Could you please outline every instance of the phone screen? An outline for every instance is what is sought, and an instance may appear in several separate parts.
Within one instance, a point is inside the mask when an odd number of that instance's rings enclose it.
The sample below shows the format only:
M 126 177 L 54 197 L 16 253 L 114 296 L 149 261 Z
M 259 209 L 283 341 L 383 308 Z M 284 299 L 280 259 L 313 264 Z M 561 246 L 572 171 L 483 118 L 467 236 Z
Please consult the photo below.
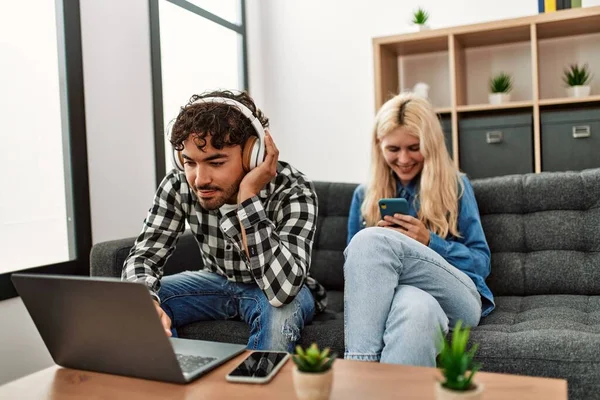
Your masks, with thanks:
M 258 377 L 263 378 L 268 376 L 284 359 L 288 354 L 284 352 L 254 352 L 246 358 L 239 366 L 228 375 L 238 377 Z

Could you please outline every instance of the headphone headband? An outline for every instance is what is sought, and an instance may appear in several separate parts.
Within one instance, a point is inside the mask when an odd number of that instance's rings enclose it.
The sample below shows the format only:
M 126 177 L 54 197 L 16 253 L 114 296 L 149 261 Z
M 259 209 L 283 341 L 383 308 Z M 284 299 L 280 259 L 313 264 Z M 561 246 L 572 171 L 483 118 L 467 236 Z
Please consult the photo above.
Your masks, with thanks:
M 222 97 L 208 97 L 204 98 L 201 98 L 193 102 L 192 104 L 206 103 L 220 104 L 224 104 L 235 107 L 237 109 L 245 116 L 249 119 L 261 142 L 265 141 L 264 140 L 264 129 L 258 118 L 254 115 L 250 109 L 240 102 L 230 98 Z
M 198 99 L 189 105 L 204 103 L 225 104 L 234 107 L 244 115 L 251 123 L 258 136 L 258 140 L 251 153 L 249 163 L 249 168 L 251 169 L 259 165 L 264 159 L 265 154 L 264 141 L 265 134 L 264 129 L 260 121 L 247 106 L 233 99 L 225 97 L 207 97 Z M 175 166 L 181 170 L 183 170 L 183 161 L 179 152 L 173 150 L 173 159 Z

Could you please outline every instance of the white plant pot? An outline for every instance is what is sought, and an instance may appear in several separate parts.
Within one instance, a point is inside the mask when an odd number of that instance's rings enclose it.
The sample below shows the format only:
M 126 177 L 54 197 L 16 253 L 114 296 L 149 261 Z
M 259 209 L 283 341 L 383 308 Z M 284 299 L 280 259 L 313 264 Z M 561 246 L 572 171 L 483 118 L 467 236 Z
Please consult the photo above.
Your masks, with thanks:
M 590 95 L 591 87 L 588 85 L 579 85 L 577 86 L 572 86 L 567 88 L 567 93 L 568 97 L 580 98 L 581 97 L 586 97 Z
M 507 103 L 510 102 L 511 97 L 511 93 L 490 93 L 489 96 L 489 103 L 494 105 Z
M 426 31 L 431 29 L 429 25 L 425 24 L 421 25 L 422 24 L 417 24 L 417 27 L 418 31 Z
M 582 0 L 582 7 L 587 7 L 600 6 L 600 0 Z
M 312 373 L 300 372 L 297 368 L 293 368 L 293 381 L 297 398 L 300 400 L 328 400 L 330 396 L 333 380 L 333 368 L 331 368 L 327 371 L 323 373 Z
M 475 389 L 470 391 L 462 392 L 455 391 L 447 389 L 442 386 L 441 382 L 436 382 L 435 391 L 436 400 L 479 400 L 483 398 L 483 394 L 484 388 L 483 384 L 479 383 L 474 383 L 477 385 Z

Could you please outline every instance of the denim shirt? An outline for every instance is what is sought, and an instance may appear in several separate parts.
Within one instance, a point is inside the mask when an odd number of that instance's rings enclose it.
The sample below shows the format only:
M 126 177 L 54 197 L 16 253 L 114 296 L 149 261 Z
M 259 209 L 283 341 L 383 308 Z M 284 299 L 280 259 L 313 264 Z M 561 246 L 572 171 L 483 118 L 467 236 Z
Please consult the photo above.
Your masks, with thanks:
M 430 231 L 430 240 L 429 247 L 440 255 L 450 264 L 467 274 L 473 281 L 482 298 L 482 316 L 486 316 L 495 308 L 494 297 L 485 280 L 491 272 L 490 255 L 490 250 L 485 237 L 481 222 L 478 208 L 472 187 L 467 177 L 463 175 L 464 192 L 459 201 L 458 230 L 463 237 L 457 238 L 450 234 L 445 239 Z M 365 185 L 360 185 L 354 192 L 349 215 L 347 244 L 357 232 L 366 226 L 360 210 L 364 199 Z M 416 218 L 419 205 L 416 199 L 419 178 L 417 177 L 405 187 L 397 180 L 397 197 L 405 198 L 409 204 L 409 214 Z

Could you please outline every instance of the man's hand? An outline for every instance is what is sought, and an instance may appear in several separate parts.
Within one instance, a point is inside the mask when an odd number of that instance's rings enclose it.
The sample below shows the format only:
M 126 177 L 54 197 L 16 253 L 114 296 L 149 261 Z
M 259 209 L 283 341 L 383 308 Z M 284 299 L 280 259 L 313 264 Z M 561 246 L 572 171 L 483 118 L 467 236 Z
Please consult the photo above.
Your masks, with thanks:
M 430 232 L 420 220 L 409 215 L 397 214 L 393 216 L 385 216 L 384 219 L 378 222 L 377 226 L 395 230 L 408 236 L 428 246 L 430 241 Z
M 171 320 L 167 314 L 164 311 L 156 300 L 153 300 L 153 301 L 161 322 L 164 328 L 167 335 L 167 336 L 171 337 L 172 336 L 171 327 Z
M 241 181 L 238 193 L 238 204 L 258 194 L 277 174 L 277 165 L 279 153 L 268 130 L 265 130 L 265 150 L 266 154 L 264 162 L 249 172 Z

